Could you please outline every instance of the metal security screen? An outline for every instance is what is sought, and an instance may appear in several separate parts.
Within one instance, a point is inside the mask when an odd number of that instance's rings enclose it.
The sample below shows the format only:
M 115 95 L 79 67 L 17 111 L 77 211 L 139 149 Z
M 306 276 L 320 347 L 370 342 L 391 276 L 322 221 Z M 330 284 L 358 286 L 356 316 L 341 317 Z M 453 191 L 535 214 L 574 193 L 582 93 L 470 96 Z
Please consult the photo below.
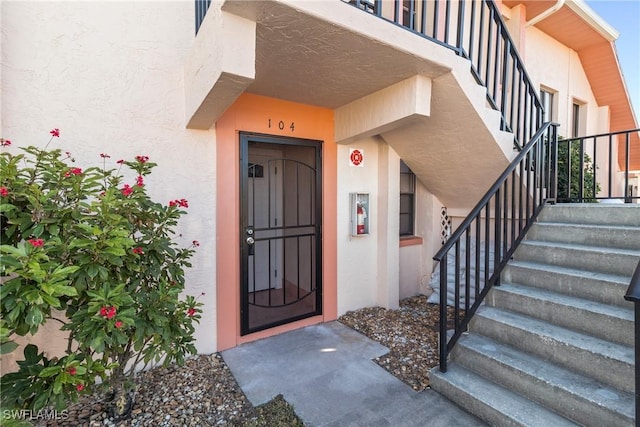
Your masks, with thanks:
M 241 134 L 241 231 L 241 313 L 242 335 L 315 315 L 321 314 L 321 211 L 320 142 L 314 141 L 249 134 Z

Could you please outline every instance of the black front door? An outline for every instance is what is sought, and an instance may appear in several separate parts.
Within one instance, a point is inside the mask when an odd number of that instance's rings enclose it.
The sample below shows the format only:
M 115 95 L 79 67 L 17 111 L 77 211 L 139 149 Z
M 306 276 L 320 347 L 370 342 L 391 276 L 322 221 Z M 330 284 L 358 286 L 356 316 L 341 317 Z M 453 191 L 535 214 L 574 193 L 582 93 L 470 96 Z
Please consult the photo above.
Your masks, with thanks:
M 242 335 L 312 316 L 322 314 L 321 245 L 321 143 L 317 141 L 240 133 L 241 187 L 241 221 L 240 228 L 241 250 L 241 331 Z

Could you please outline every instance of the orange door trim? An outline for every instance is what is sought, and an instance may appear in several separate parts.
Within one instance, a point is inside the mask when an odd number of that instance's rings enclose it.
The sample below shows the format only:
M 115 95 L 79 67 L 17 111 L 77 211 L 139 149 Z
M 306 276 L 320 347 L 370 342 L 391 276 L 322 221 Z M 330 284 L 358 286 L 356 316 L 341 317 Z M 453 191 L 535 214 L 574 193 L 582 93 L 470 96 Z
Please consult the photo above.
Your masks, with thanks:
M 216 123 L 216 293 L 217 347 L 218 351 L 234 347 L 241 343 L 251 341 L 313 324 L 335 320 L 337 315 L 337 147 L 334 138 L 334 117 L 333 110 L 245 93 L 228 109 Z M 240 258 L 239 229 L 240 225 L 239 198 L 240 193 L 239 131 L 318 140 L 323 141 L 322 153 L 323 157 L 323 226 L 322 230 L 323 254 L 323 314 L 241 337 L 240 332 Z

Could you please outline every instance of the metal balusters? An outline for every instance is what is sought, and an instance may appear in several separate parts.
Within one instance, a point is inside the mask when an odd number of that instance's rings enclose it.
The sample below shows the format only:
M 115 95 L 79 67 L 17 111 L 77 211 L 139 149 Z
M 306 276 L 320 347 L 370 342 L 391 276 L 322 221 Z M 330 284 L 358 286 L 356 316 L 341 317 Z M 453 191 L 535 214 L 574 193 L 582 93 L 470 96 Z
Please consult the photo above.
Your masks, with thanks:
M 195 33 L 197 34 L 207 12 L 211 2 L 211 0 L 195 0 Z

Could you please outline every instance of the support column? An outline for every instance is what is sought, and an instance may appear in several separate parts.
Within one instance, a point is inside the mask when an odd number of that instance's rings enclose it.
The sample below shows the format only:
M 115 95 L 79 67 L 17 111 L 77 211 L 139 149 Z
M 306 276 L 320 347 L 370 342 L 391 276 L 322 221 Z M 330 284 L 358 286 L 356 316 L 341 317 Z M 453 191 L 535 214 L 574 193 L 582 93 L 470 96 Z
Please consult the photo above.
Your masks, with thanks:
M 378 266 L 377 287 L 377 301 L 380 306 L 391 309 L 396 309 L 399 305 L 399 170 L 400 158 L 387 143 L 381 140 L 378 147 L 378 207 L 377 211 L 379 216 L 377 223 L 378 244 L 377 261 Z

